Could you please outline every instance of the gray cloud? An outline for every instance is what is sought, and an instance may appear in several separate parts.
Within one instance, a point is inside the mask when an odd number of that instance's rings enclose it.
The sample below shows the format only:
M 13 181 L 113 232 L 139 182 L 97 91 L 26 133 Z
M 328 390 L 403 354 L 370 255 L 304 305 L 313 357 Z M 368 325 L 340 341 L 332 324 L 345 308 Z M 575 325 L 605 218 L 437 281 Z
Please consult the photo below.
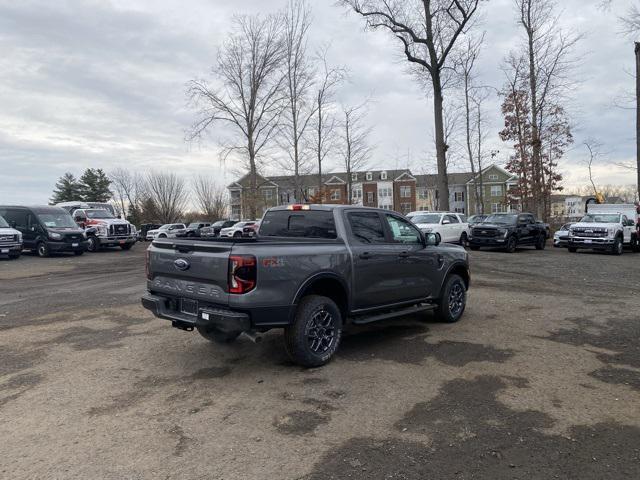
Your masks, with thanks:
M 233 13 L 272 12 L 284 5 L 281 0 L 193 1 L 188 3 L 169 0 L 142 2 L 96 1 L 0 1 L 0 126 L 0 202 L 46 203 L 56 179 L 67 170 L 79 174 L 84 168 L 125 166 L 143 171 L 174 167 L 188 176 L 201 172 L 219 176 L 221 184 L 229 180 L 236 169 L 233 161 L 219 164 L 216 141 L 228 133 L 217 127 L 202 145 L 187 145 L 182 138 L 194 115 L 186 106 L 184 84 L 192 78 L 207 76 Z M 313 46 L 331 42 L 330 61 L 350 68 L 351 80 L 339 95 L 344 102 L 358 103 L 371 95 L 369 115 L 377 148 L 373 163 L 378 166 L 410 166 L 420 172 L 432 166 L 432 117 L 430 101 L 408 73 L 397 42 L 383 32 L 364 32 L 360 19 L 322 0 L 311 1 L 314 11 Z M 576 53 L 582 58 L 575 77 L 582 80 L 571 93 L 571 111 L 576 123 L 576 144 L 561 166 L 570 184 L 585 184 L 583 139 L 599 138 L 612 161 L 634 159 L 634 111 L 613 106 L 616 99 L 633 90 L 633 43 L 617 33 L 616 15 L 625 9 L 624 1 L 617 5 L 618 11 L 605 13 L 579 0 L 564 1 L 563 25 L 586 34 Z M 503 56 L 520 42 L 511 0 L 493 0 L 485 4 L 483 28 L 488 32 L 481 65 L 482 81 L 499 89 L 504 79 L 500 67 Z M 491 147 L 501 150 L 502 161 L 510 148 L 499 141 L 497 133 L 501 125 L 498 97 L 486 105 L 492 126 Z M 633 183 L 633 174 L 599 166 L 600 182 Z

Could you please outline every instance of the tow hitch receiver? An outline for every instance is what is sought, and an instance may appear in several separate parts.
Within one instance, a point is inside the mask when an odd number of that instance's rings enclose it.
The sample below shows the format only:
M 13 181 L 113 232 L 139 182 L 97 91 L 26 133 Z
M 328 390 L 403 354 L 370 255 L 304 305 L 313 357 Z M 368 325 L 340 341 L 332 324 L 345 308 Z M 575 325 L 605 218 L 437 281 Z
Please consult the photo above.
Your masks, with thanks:
M 186 331 L 190 332 L 194 330 L 194 326 L 192 325 L 177 321 L 172 321 L 172 326 L 175 328 Z

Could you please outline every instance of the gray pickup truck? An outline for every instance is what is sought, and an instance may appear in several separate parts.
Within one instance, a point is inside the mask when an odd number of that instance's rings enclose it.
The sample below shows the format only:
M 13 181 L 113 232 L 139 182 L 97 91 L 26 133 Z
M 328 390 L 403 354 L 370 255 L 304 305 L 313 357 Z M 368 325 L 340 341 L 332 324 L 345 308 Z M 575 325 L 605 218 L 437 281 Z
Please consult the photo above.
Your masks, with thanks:
M 457 322 L 463 314 L 470 280 L 467 252 L 459 246 L 438 244 L 437 236 L 423 234 L 403 216 L 384 210 L 349 206 L 325 205 L 291 205 L 269 209 L 264 215 L 257 237 L 249 239 L 156 239 L 147 251 L 147 293 L 142 298 L 142 304 L 158 317 L 171 321 L 174 327 L 188 331 L 197 330 L 203 337 L 216 342 L 231 342 L 242 334 L 256 341 L 262 333 L 274 328 L 285 328 L 285 349 L 294 362 L 307 367 L 321 366 L 328 362 L 337 350 L 345 324 L 365 324 L 418 312 L 433 311 L 442 322 Z

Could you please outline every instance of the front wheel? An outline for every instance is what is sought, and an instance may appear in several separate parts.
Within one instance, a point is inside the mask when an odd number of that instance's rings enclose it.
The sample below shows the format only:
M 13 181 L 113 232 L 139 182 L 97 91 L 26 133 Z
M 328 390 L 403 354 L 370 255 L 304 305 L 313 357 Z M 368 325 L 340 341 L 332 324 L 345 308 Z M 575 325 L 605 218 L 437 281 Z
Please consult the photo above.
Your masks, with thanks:
M 480 250 L 480 247 L 478 246 L 470 246 L 470 248 L 472 251 L 476 251 Z
M 632 251 L 636 253 L 640 252 L 640 240 L 637 235 L 634 235 L 631 240 L 631 243 Z
M 36 249 L 38 256 L 42 258 L 51 256 L 50 255 L 50 251 L 48 245 L 44 242 L 39 242 Z
M 127 243 L 129 244 L 124 244 L 120 246 L 122 250 L 124 250 L 126 251 L 131 249 L 133 245 L 132 243 Z
M 510 236 L 507 242 L 506 251 L 506 252 L 510 253 L 514 253 L 516 251 L 517 245 L 517 240 L 515 236 Z
M 305 367 L 319 367 L 329 362 L 337 350 L 342 336 L 342 314 L 334 301 L 327 297 L 315 295 L 311 295 L 303 298 L 297 308 L 294 323 L 285 329 L 284 338 L 286 351 L 293 362 Z
M 435 313 L 437 318 L 444 323 L 456 323 L 462 316 L 466 307 L 466 286 L 461 276 L 454 274 L 448 277 L 443 288 L 441 299 Z
M 19 251 L 18 253 L 10 254 L 9 255 L 9 259 L 15 260 L 20 258 L 21 254 Z
M 240 232 L 236 232 L 233 234 L 233 238 L 240 238 L 242 237 L 242 233 Z
M 81 251 L 74 251 L 74 255 L 76 256 L 80 256 L 84 254 L 84 251 L 80 250 Z
M 88 243 L 87 250 L 90 252 L 96 252 L 100 249 L 100 244 L 98 238 L 94 236 L 89 236 L 88 239 Z
M 571 253 L 575 253 L 579 250 L 575 247 L 568 247 L 568 251 Z
M 459 242 L 462 247 L 467 248 L 468 246 L 468 237 L 466 232 L 463 232 L 461 235 Z
M 622 238 L 618 237 L 615 240 L 613 245 L 611 251 L 612 254 L 618 256 L 623 254 L 624 250 L 624 248 Z
M 546 245 L 546 236 L 543 234 L 542 234 L 538 236 L 535 246 L 536 250 L 544 250 L 544 249 Z

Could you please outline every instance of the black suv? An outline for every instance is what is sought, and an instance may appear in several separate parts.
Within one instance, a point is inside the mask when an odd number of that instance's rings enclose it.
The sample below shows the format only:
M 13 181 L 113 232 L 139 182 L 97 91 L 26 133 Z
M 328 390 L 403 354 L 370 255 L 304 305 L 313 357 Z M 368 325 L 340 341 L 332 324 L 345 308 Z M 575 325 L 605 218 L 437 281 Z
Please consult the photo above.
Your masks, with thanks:
M 187 226 L 186 231 L 177 235 L 177 237 L 200 237 L 200 233 L 201 229 L 212 226 L 210 222 L 192 222 Z
M 236 220 L 222 220 L 214 222 L 212 225 L 202 228 L 200 231 L 200 236 L 207 237 L 219 237 L 220 231 L 224 228 L 228 228 L 234 225 L 239 222 Z
M 11 227 L 22 233 L 24 248 L 36 252 L 41 257 L 46 257 L 55 252 L 72 252 L 76 255 L 82 255 L 87 249 L 87 239 L 84 231 L 78 227 L 69 213 L 61 207 L 47 206 L 35 206 L 31 207 L 21 206 L 0 206 L 0 214 Z
M 510 253 L 514 253 L 518 246 L 526 245 L 535 246 L 536 249 L 541 250 L 545 248 L 547 237 L 546 226 L 536 220 L 533 214 L 527 213 L 500 213 L 490 215 L 481 223 L 475 224 L 470 228 L 469 245 L 472 250 L 478 250 L 482 247 L 498 247 Z

